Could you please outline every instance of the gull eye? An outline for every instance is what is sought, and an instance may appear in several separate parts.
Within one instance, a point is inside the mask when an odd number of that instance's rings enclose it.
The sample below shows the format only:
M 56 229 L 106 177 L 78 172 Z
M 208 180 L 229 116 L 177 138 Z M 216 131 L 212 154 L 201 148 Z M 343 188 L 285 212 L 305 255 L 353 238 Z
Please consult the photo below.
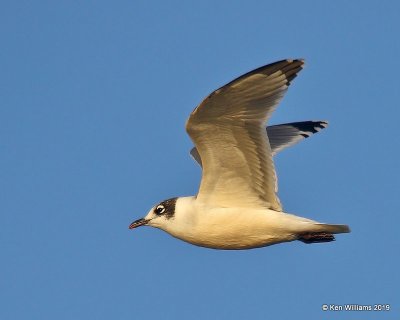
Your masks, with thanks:
M 155 208 L 154 212 L 158 215 L 160 215 L 164 213 L 166 209 L 165 208 L 163 205 L 159 205 Z

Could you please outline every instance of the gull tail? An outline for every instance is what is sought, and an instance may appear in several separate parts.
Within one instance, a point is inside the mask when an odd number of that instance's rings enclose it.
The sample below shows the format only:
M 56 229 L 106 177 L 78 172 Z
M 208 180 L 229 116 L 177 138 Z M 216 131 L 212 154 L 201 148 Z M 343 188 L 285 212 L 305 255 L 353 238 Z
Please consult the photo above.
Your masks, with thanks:
M 313 231 L 307 232 L 300 234 L 298 240 L 308 244 L 313 243 L 319 243 L 335 241 L 334 234 L 343 233 L 350 233 L 350 228 L 346 225 L 340 225 L 328 224 L 318 223 L 314 225 Z

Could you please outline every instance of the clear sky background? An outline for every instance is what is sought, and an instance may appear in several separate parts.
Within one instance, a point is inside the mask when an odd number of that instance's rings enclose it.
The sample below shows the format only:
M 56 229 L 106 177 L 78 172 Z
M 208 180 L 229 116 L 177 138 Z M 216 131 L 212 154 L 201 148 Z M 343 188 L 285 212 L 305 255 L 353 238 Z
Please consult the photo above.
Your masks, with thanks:
M 400 5 L 397 1 L 276 1 L 14 1 L 2 0 L 0 12 L 0 306 L 0 319 L 319 319 L 398 319 L 400 315 L 399 264 L 399 146 Z M 335 243 L 308 245 L 298 242 L 247 251 L 219 251 L 196 247 L 177 240 L 157 229 L 147 228 L 128 230 L 130 222 L 145 215 L 152 205 L 166 198 L 196 194 L 201 172 L 188 155 L 191 143 L 184 129 L 186 119 L 195 106 L 211 91 L 252 69 L 284 58 L 306 58 L 306 67 L 295 81 L 270 123 L 278 123 L 303 120 L 329 120 L 329 128 L 276 157 L 280 188 L 279 195 L 286 211 L 325 222 L 350 224 L 353 233 L 338 236 Z M 322 304 L 370 304 L 391 304 L 389 312 L 322 312 Z

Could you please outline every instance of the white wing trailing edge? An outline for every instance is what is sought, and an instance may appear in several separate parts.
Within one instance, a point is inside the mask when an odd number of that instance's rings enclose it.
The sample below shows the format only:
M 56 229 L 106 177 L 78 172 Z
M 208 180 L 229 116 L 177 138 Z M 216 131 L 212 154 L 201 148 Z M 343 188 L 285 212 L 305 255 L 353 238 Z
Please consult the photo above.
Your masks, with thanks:
M 302 68 L 304 64 L 303 60 L 284 60 L 256 69 L 236 79 L 210 94 L 191 114 L 186 125 L 186 129 L 197 149 L 203 164 L 202 178 L 197 200 L 205 205 L 216 207 L 230 207 L 267 208 L 279 211 L 283 211 L 276 193 L 276 177 L 270 143 L 265 132 L 265 124 L 283 96 L 291 82 Z

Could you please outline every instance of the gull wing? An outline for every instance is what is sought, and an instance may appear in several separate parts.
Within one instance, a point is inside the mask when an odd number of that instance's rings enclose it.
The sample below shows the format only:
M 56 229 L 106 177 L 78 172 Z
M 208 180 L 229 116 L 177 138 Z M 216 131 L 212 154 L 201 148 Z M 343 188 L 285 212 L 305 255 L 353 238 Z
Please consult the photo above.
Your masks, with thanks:
M 266 129 L 268 138 L 270 142 L 272 153 L 274 155 L 286 148 L 295 144 L 307 138 L 325 128 L 329 125 L 327 121 L 304 121 L 302 122 L 297 122 L 277 125 L 269 126 Z
M 304 64 L 303 60 L 284 60 L 262 67 L 245 74 L 210 94 L 191 114 L 186 124 L 186 129 L 197 149 L 203 164 L 202 180 L 196 200 L 207 205 L 221 207 L 239 207 L 268 208 L 282 212 L 282 208 L 276 193 L 276 177 L 270 144 L 265 131 L 265 124 L 268 119 L 282 98 L 291 82 L 302 68 Z
M 307 138 L 325 128 L 328 126 L 328 122 L 324 121 L 303 121 L 301 122 L 296 122 L 270 126 L 266 127 L 266 131 L 268 139 L 270 144 L 271 150 L 273 156 L 279 152 Z M 195 161 L 202 167 L 202 163 L 201 158 L 196 148 L 194 147 L 190 150 L 190 154 Z

